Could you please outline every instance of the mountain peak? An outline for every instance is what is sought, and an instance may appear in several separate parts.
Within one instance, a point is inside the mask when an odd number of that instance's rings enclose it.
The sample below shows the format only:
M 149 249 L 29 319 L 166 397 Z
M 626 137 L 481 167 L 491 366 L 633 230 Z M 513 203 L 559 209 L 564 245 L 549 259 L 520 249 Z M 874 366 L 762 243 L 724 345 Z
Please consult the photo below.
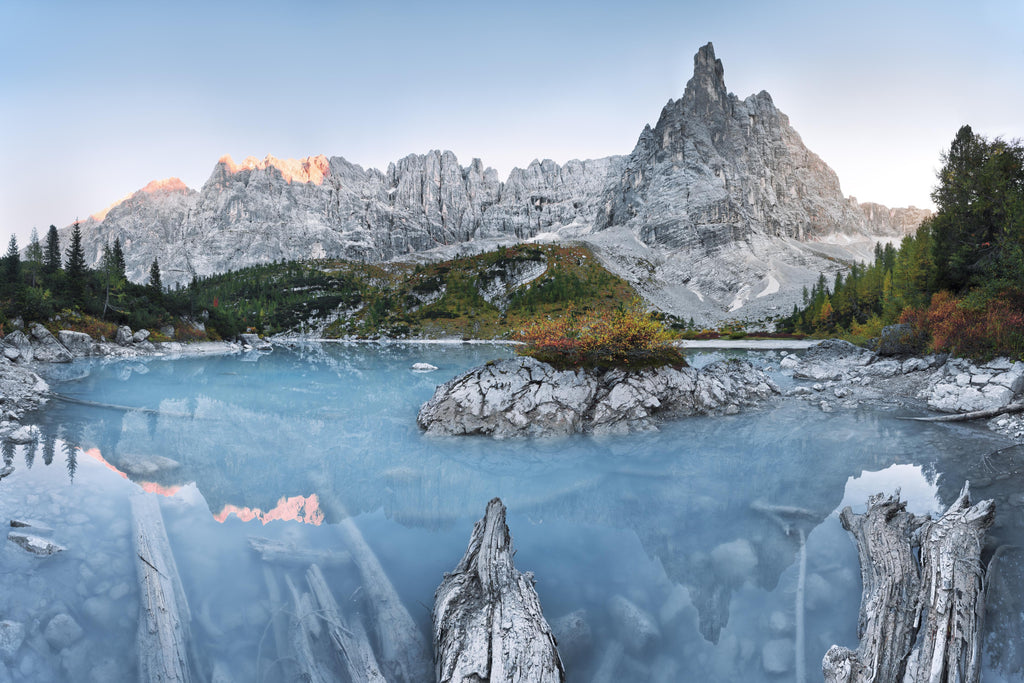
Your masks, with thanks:
M 724 81 L 724 70 L 721 60 L 716 58 L 713 45 L 710 41 L 698 50 L 694 57 L 694 68 L 693 75 L 687 84 L 683 100 L 692 105 L 699 103 L 709 104 L 714 103 L 722 103 L 729 97 Z

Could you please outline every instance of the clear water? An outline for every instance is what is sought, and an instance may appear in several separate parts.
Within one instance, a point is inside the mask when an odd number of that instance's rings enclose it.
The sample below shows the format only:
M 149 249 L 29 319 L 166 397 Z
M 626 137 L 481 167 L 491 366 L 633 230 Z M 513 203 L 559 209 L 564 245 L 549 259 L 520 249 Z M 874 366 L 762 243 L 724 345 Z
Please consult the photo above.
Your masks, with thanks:
M 590 636 L 563 638 L 561 649 L 570 680 L 748 681 L 821 680 L 820 658 L 833 642 L 855 647 L 860 581 L 855 547 L 836 517 L 846 504 L 862 511 L 868 494 L 900 488 L 915 512 L 938 512 L 954 499 L 966 478 L 977 496 L 996 497 L 998 518 L 985 554 L 1000 549 L 989 595 L 986 680 L 1024 681 L 1024 507 L 1024 450 L 976 426 L 916 423 L 883 408 L 825 413 L 803 401 L 787 400 L 736 416 L 683 419 L 652 433 L 606 438 L 579 437 L 548 441 L 496 441 L 485 438 L 426 439 L 415 426 L 415 414 L 437 384 L 479 363 L 510 354 L 503 346 L 368 346 L 324 345 L 258 355 L 81 363 L 51 369 L 54 391 L 92 404 L 55 401 L 35 416 L 41 432 L 35 445 L 4 447 L 4 458 L 17 469 L 0 483 L 0 516 L 41 520 L 68 550 L 51 558 L 33 558 L 9 541 L 0 552 L 0 618 L 22 623 L 27 631 L 20 649 L 0 656 L 0 681 L 131 680 L 136 677 L 135 644 L 138 602 L 129 506 L 132 494 L 158 496 L 191 609 L 196 659 L 208 679 L 214 670 L 238 681 L 285 680 L 288 652 L 276 645 L 270 619 L 291 608 L 270 602 L 265 574 L 301 583 L 303 566 L 264 560 L 248 547 L 250 535 L 274 539 L 319 552 L 346 548 L 337 522 L 351 516 L 429 643 L 433 590 L 463 555 L 473 523 L 494 495 L 506 502 L 518 569 L 533 572 L 548 621 L 583 609 Z M 324 569 L 342 609 L 365 609 L 351 563 Z M 656 632 L 646 639 L 613 615 L 614 596 L 623 596 L 646 615 Z M 70 614 L 84 631 L 79 640 L 50 644 L 45 634 L 51 617 Z M 804 508 L 808 515 L 774 517 L 758 509 L 761 504 Z M 409 370 L 419 360 L 441 368 L 425 375 Z M 772 366 L 777 356 L 751 353 L 752 360 Z M 806 566 L 802 592 L 797 590 L 802 555 Z M 697 365 L 719 356 L 695 354 Z

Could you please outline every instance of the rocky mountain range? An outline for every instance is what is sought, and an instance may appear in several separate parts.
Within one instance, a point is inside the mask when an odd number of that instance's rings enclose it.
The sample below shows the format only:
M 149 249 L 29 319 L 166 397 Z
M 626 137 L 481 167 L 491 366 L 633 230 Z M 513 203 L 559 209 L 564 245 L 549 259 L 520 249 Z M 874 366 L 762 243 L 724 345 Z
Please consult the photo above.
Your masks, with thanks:
M 667 102 L 655 127 L 645 127 L 631 155 L 583 161 L 537 161 L 513 170 L 504 182 L 477 158 L 464 168 L 450 151 L 410 155 L 381 170 L 363 168 L 340 157 L 315 156 L 300 160 L 246 158 L 240 165 L 225 156 L 199 191 L 174 178 L 155 182 L 81 223 L 88 261 L 96 265 L 106 244 L 122 240 L 131 279 L 144 280 L 153 259 L 158 259 L 166 282 L 173 283 L 277 259 L 343 258 L 364 261 L 443 258 L 524 240 L 581 240 L 593 247 L 607 267 L 633 281 L 657 308 L 711 323 L 729 317 L 750 318 L 788 311 L 804 285 L 856 258 L 865 258 L 879 239 L 896 239 L 913 230 L 928 213 L 918 209 L 890 209 L 844 197 L 835 173 L 807 148 L 765 91 L 741 100 L 726 90 L 722 65 L 709 42 L 694 56 L 694 73 L 680 99 Z

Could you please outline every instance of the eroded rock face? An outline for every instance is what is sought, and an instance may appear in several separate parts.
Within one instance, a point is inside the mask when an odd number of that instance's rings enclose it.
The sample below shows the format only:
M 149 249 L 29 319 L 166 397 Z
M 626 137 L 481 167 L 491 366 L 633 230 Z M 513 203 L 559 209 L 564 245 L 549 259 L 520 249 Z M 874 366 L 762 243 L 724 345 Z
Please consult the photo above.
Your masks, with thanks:
M 734 360 L 717 362 L 702 369 L 668 367 L 630 371 L 559 370 L 529 357 L 521 357 L 491 363 L 477 368 L 438 387 L 434 395 L 420 410 L 417 422 L 430 435 L 485 434 L 501 438 L 554 436 L 585 432 L 618 433 L 655 429 L 659 421 L 665 418 L 720 412 L 730 413 L 779 393 L 778 389 L 769 377 L 748 363 Z
M 599 230 L 617 246 L 636 240 L 686 257 L 657 273 L 662 279 L 723 300 L 753 301 L 782 289 L 798 294 L 802 283 L 774 277 L 769 259 L 752 269 L 744 263 L 768 251 L 792 266 L 810 256 L 793 256 L 791 238 L 810 241 L 836 233 L 863 238 L 906 235 L 928 212 L 915 209 L 889 209 L 843 196 L 835 173 L 807 148 L 765 91 L 741 100 L 725 88 L 723 66 L 708 43 L 694 57 L 694 72 L 681 98 L 667 103 L 655 128 L 645 127 L 631 155 L 562 163 L 544 159 L 513 170 L 504 182 L 477 158 L 464 167 L 450 151 L 408 155 L 382 170 L 365 169 L 340 157 L 319 156 L 296 160 L 250 158 L 238 165 L 228 156 L 218 162 L 203 187 L 194 191 L 175 179 L 154 183 L 80 225 L 89 265 L 100 262 L 104 246 L 119 238 L 124 248 L 129 279 L 143 281 L 153 260 L 158 258 L 166 283 L 173 284 L 235 268 L 274 261 L 331 257 L 376 262 L 446 246 L 491 239 L 519 241 L 545 234 L 596 239 Z M 622 236 L 607 230 L 624 227 Z

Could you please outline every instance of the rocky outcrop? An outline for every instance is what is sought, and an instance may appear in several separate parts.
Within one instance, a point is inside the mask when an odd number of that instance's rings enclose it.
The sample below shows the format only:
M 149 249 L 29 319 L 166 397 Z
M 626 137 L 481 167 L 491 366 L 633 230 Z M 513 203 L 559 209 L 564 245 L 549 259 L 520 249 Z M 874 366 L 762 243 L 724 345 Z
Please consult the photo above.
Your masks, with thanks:
M 433 396 L 420 410 L 416 422 L 430 435 L 486 434 L 496 437 L 540 437 L 585 433 L 619 433 L 655 429 L 659 420 L 689 415 L 738 412 L 741 406 L 751 405 L 770 397 L 780 391 L 768 376 L 748 363 L 734 360 L 717 362 L 701 369 L 665 367 L 630 371 L 616 369 L 606 371 L 582 369 L 561 371 L 527 356 L 490 363 L 472 370 L 438 387 Z
M 780 363 L 780 368 L 791 372 L 794 378 L 815 381 L 814 386 L 796 386 L 787 393 L 820 402 L 823 410 L 830 410 L 837 405 L 856 406 L 859 400 L 894 400 L 915 399 L 925 402 L 930 409 L 947 413 L 993 413 L 989 417 L 1019 402 L 1024 394 L 1024 362 L 1014 362 L 1001 357 L 980 365 L 962 358 L 949 358 L 945 355 L 913 356 L 901 359 L 872 352 L 841 340 L 829 339 L 812 347 L 802 356 L 788 355 Z M 1014 424 L 1005 423 L 992 426 L 1012 431 Z
M 654 279 L 665 286 L 642 289 L 661 309 L 706 320 L 744 309 L 744 314 L 786 312 L 819 274 L 836 270 L 836 259 L 869 258 L 875 238 L 910 233 L 928 212 L 863 204 L 843 196 L 835 173 L 807 148 L 765 91 L 741 100 L 726 89 L 722 64 L 709 43 L 694 57 L 694 73 L 680 99 L 668 101 L 655 127 L 645 127 L 631 155 L 559 164 L 547 159 L 514 169 L 504 182 L 477 158 L 464 167 L 450 151 L 407 156 L 381 170 L 363 168 L 340 157 L 317 156 L 299 160 L 222 158 L 200 190 L 189 189 L 175 178 L 154 183 L 82 223 L 83 242 L 91 265 L 99 262 L 105 245 L 121 239 L 131 280 L 144 281 L 153 260 L 158 258 L 165 283 L 173 284 L 232 269 L 284 259 L 342 258 L 375 262 L 431 251 L 447 258 L 445 246 L 518 241 L 544 236 L 591 241 L 607 265 L 639 285 Z M 616 260 L 634 243 L 643 250 L 621 265 Z M 867 247 L 860 252 L 842 247 L 859 239 Z M 801 249 L 799 245 L 819 240 L 824 244 Z
M 5 358 L 0 358 L 0 409 L 5 419 L 0 424 L 0 431 L 11 431 L 19 426 L 15 423 L 9 423 L 6 419 L 19 419 L 25 411 L 37 408 L 46 401 L 49 390 L 48 384 L 34 372 L 27 368 L 17 366 Z
M 1011 404 L 1024 390 L 1024 363 L 1001 358 L 979 365 L 963 359 L 951 359 L 931 377 L 928 387 L 921 392 L 920 397 L 927 400 L 929 407 L 938 411 L 950 413 L 963 413 L 998 409 Z

